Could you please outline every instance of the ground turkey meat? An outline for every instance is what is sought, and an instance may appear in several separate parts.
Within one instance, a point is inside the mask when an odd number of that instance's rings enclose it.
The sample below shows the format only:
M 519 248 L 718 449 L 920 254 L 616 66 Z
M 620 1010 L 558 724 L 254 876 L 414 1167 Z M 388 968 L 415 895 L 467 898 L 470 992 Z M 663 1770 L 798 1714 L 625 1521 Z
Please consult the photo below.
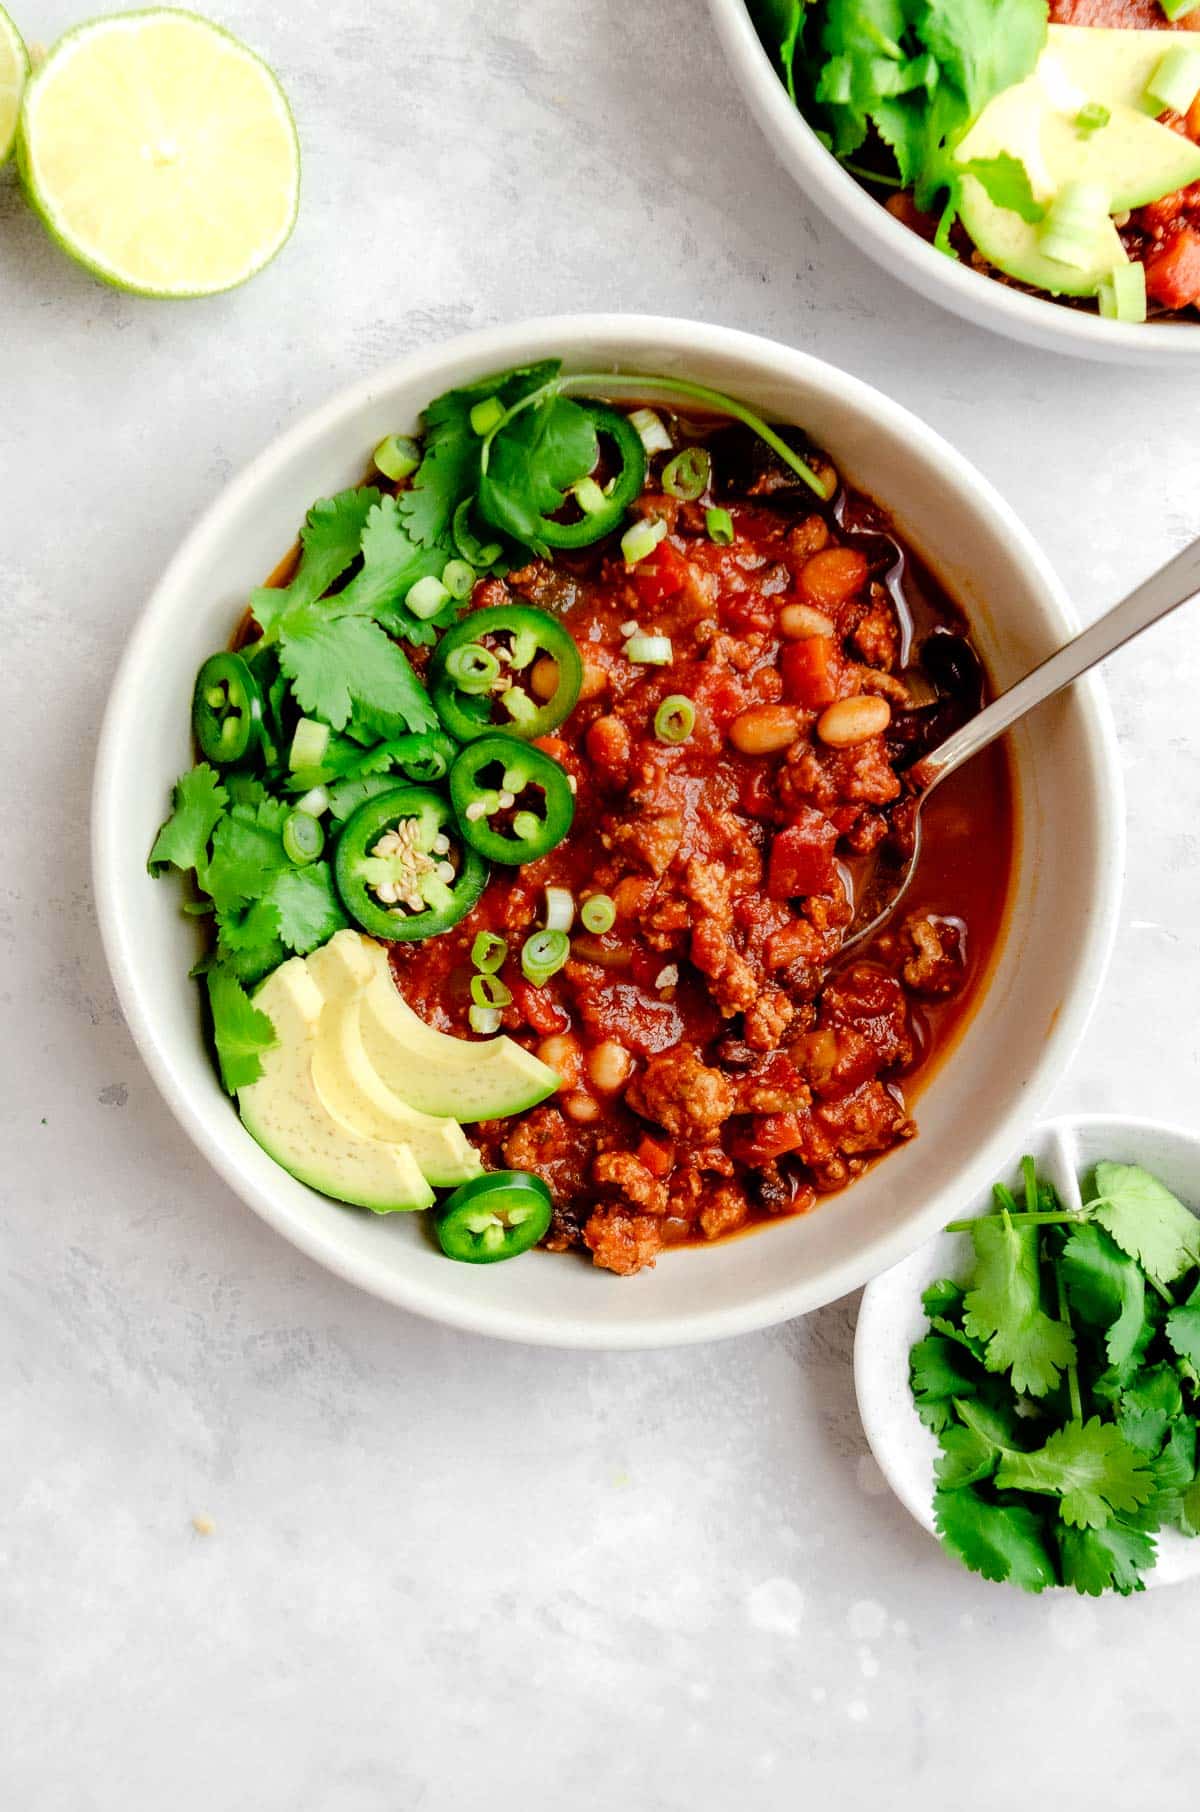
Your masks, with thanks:
M 641 1075 L 634 1078 L 625 1097 L 634 1111 L 655 1122 L 674 1135 L 699 1142 L 711 1139 L 734 1111 L 736 1098 L 733 1082 L 722 1070 L 705 1065 L 694 1047 L 683 1043 L 650 1059 Z

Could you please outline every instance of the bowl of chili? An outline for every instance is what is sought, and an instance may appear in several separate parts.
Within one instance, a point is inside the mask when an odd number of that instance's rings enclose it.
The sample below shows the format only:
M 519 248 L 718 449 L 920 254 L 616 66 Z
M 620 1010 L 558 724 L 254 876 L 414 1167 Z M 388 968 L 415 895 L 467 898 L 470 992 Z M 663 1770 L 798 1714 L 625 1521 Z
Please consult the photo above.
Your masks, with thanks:
M 994 687 L 1016 678 L 1070 634 L 1074 617 L 1049 566 L 1011 511 L 964 459 L 915 417 L 850 376 L 768 340 L 695 323 L 635 317 L 568 317 L 487 331 L 421 351 L 336 398 L 279 439 L 226 491 L 190 535 L 153 594 L 129 644 L 108 707 L 94 783 L 94 870 L 103 936 L 124 1012 L 169 1107 L 234 1191 L 297 1246 L 342 1276 L 396 1304 L 461 1328 L 544 1344 L 626 1348 L 700 1341 L 774 1323 L 831 1301 L 909 1253 L 1002 1165 L 1080 1038 L 1103 974 L 1115 921 L 1122 853 L 1120 786 L 1107 710 L 1095 685 L 1083 685 L 1014 735 L 1003 820 L 951 814 L 944 829 L 947 871 L 975 876 L 975 902 L 990 925 L 968 1007 L 935 1032 L 915 1090 L 920 1137 L 902 1137 L 882 1163 L 852 1162 L 852 1186 L 811 1212 L 761 1216 L 775 1223 L 732 1239 L 683 1244 L 627 1280 L 565 1252 L 531 1253 L 510 1264 L 489 1263 L 543 1237 L 545 1198 L 526 1179 L 502 1215 L 454 1198 L 444 1207 L 440 1246 L 418 1215 L 373 1216 L 343 1208 L 279 1169 L 232 1115 L 211 1063 L 188 970 L 195 959 L 195 931 L 144 865 L 171 777 L 194 758 L 187 731 L 198 669 L 225 640 L 255 578 L 272 569 L 313 499 L 361 480 L 365 454 L 390 434 L 412 431 L 430 399 L 493 371 L 554 355 L 570 370 L 653 373 L 668 404 L 670 382 L 713 386 L 777 423 L 801 428 L 869 514 L 834 540 L 903 546 L 931 592 L 963 616 Z M 404 801 L 385 789 L 368 800 L 373 822 L 339 842 L 349 898 L 390 825 L 428 813 L 431 836 L 458 788 L 457 824 L 475 826 L 500 899 L 561 834 L 556 776 L 576 771 L 562 730 L 499 737 L 471 711 L 490 640 L 479 631 L 485 598 L 439 643 L 439 667 L 470 733 L 451 765 L 431 742 Z M 636 673 L 655 675 L 664 614 L 682 610 L 682 582 L 651 514 L 632 528 L 651 534 L 641 621 L 618 626 Z M 671 661 L 643 696 L 663 762 L 702 740 L 715 706 L 704 691 L 682 692 Z M 628 979 L 594 961 L 618 941 L 606 902 L 582 877 L 573 943 L 604 999 L 619 999 Z M 255 703 L 239 669 L 206 674 L 200 719 L 217 753 L 231 749 Z M 769 812 L 769 791 L 748 772 L 773 725 L 769 706 L 738 710 L 726 769 L 744 775 L 751 810 Z M 776 837 L 771 859 L 784 893 L 819 886 L 828 833 Z M 697 557 L 714 562 L 756 530 L 756 505 L 702 504 Z M 534 994 L 564 968 L 549 910 L 544 929 L 527 939 L 516 983 Z M 501 931 L 472 934 L 484 1006 L 515 992 L 495 974 Z M 851 563 L 837 544 L 818 548 L 797 622 Z M 485 802 L 509 777 L 545 804 L 492 827 Z M 790 658 L 763 696 L 789 685 L 815 700 L 825 680 L 808 652 Z M 510 597 L 505 637 L 554 636 L 553 611 L 526 620 Z M 699 768 L 691 778 L 699 823 L 728 818 Z M 938 635 L 932 653 L 951 671 L 976 657 L 954 635 Z M 743 549 L 768 596 L 783 566 Z M 594 708 L 578 733 L 588 748 L 610 738 Z M 648 1076 L 661 1015 L 648 1009 L 643 1032 Z M 512 1149 L 504 1166 L 515 1176 L 545 1168 Z M 878 1009 L 855 983 L 858 1027 Z M 531 641 L 527 655 L 572 658 L 557 638 L 553 649 Z M 722 659 L 758 631 L 726 632 Z M 655 976 L 663 1008 L 682 978 Z M 583 793 L 574 822 L 586 832 L 593 815 Z M 720 1061 L 744 1064 L 734 1039 Z M 408 949 L 450 948 L 450 936 Z
M 741 93 L 779 161 L 822 212 L 876 262 L 925 297 L 976 324 L 1043 349 L 1106 361 L 1154 365 L 1200 359 L 1200 216 L 1195 215 L 1195 188 L 1180 193 L 1175 211 L 1148 209 L 1137 253 L 1160 271 L 1163 296 L 1175 295 L 1170 308 L 1156 305 L 1152 277 L 1150 305 L 1162 318 L 1138 321 L 1103 317 L 1092 304 L 1054 298 L 989 272 L 967 242 L 941 249 L 933 242 L 935 221 L 918 215 L 885 173 L 882 184 L 865 182 L 860 151 L 852 174 L 794 102 L 773 59 L 791 19 L 804 13 L 789 0 L 708 0 L 714 26 Z M 1196 14 L 1160 11 L 1159 0 L 1049 0 L 1049 21 L 1073 27 L 1157 28 L 1166 47 L 1197 41 L 1170 35 L 1196 29 Z M 998 12 L 990 25 L 1002 40 L 1017 35 Z M 1191 130 L 1192 115 L 1174 121 L 1175 130 Z M 1200 102 L 1198 98 L 1193 135 L 1200 131 Z M 889 207 L 882 204 L 890 193 L 900 198 Z

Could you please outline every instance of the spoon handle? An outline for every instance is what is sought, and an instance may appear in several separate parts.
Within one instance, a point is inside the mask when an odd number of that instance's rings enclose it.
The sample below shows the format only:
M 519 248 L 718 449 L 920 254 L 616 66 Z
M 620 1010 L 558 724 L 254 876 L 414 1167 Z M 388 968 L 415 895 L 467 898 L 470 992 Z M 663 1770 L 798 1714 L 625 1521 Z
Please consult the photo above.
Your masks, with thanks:
M 911 777 L 924 793 L 1000 736 L 1029 711 L 1054 695 L 1156 622 L 1200 593 L 1200 542 L 1196 540 L 1096 622 L 1062 647 L 915 765 Z

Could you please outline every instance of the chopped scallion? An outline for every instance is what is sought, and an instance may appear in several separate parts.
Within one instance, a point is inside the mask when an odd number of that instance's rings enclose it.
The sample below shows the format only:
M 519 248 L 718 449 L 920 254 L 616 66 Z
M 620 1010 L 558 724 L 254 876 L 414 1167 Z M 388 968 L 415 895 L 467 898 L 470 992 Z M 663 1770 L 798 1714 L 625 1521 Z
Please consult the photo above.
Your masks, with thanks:
M 669 664 L 673 657 L 672 641 L 669 637 L 661 635 L 640 635 L 632 637 L 626 642 L 624 650 L 627 659 L 634 664 L 659 665 Z
M 621 538 L 621 554 L 627 565 L 632 566 L 647 558 L 668 534 L 667 523 L 662 518 L 655 520 L 641 519 L 632 525 Z
M 712 470 L 711 456 L 703 447 L 689 446 L 675 456 L 664 468 L 662 474 L 662 488 L 665 493 L 680 500 L 691 502 L 701 497 L 710 484 Z
M 476 1006 L 502 1009 L 511 1003 L 512 993 L 506 984 L 494 973 L 480 972 L 472 976 L 470 984 L 470 992 L 472 1003 Z
M 474 405 L 470 412 L 470 423 L 473 430 L 479 437 L 484 437 L 492 433 L 499 425 L 504 418 L 505 410 L 498 397 L 493 396 Z
M 328 725 L 313 719 L 302 717 L 296 727 L 288 757 L 291 772 L 299 772 L 320 767 L 327 751 L 331 732 Z
M 530 723 L 536 715 L 537 707 L 524 690 L 516 686 L 511 686 L 499 695 L 501 703 L 515 723 Z
M 528 810 L 520 810 L 513 814 L 512 827 L 514 836 L 521 841 L 532 841 L 540 835 L 544 827 L 544 821 L 533 812 Z
M 298 800 L 296 809 L 318 819 L 329 809 L 330 801 L 327 789 L 323 786 L 316 786 L 308 791 Z
M 475 695 L 487 692 L 500 675 L 500 661 L 495 653 L 480 642 L 469 642 L 453 649 L 446 659 L 446 674 L 462 693 Z
M 468 1017 L 471 1030 L 481 1035 L 492 1035 L 499 1031 L 502 1023 L 502 1015 L 500 1009 L 472 1004 L 469 1010 Z
M 671 695 L 662 701 L 654 716 L 654 729 L 657 740 L 667 744 L 679 744 L 688 740 L 695 726 L 696 712 L 693 702 L 685 695 Z
M 1169 110 L 1181 115 L 1186 115 L 1200 90 L 1200 51 L 1189 45 L 1176 45 L 1166 51 L 1147 86 L 1147 98 L 1158 111 Z
M 486 974 L 497 973 L 504 964 L 508 948 L 506 940 L 491 932 L 481 931 L 477 935 L 472 945 L 470 956 L 473 967 Z
M 637 431 L 647 453 L 651 455 L 671 450 L 673 442 L 661 418 L 653 411 L 647 408 L 638 408 L 631 412 L 629 419 L 631 424 Z
M 458 601 L 463 601 L 470 597 L 475 585 L 477 575 L 473 566 L 461 559 L 453 559 L 446 564 L 442 574 L 442 583 L 452 598 Z
M 1200 0 L 1161 0 L 1162 9 L 1168 20 L 1174 22 L 1186 16 L 1195 10 L 1200 4 Z
M 373 456 L 375 465 L 386 477 L 395 482 L 409 476 L 416 471 L 421 462 L 421 453 L 415 441 L 405 436 L 389 435 L 377 447 Z
M 594 934 L 601 935 L 612 929 L 616 921 L 616 906 L 609 895 L 601 893 L 591 896 L 583 902 L 580 913 L 581 920 L 586 930 Z
M 534 986 L 540 986 L 563 967 L 570 954 L 570 944 L 566 932 L 546 929 L 535 932 L 526 941 L 521 950 L 521 965 L 523 974 Z
M 450 599 L 451 593 L 439 579 L 432 575 L 427 575 L 415 583 L 406 594 L 405 603 L 411 613 L 421 619 L 429 619 L 436 615 Z
M 1110 197 L 1101 185 L 1084 181 L 1073 181 L 1064 185 L 1049 207 L 1039 235 L 1040 249 L 1046 257 L 1075 268 L 1086 268 L 1094 256 L 1097 233 L 1108 217 Z
M 575 909 L 574 897 L 567 888 L 549 885 L 545 889 L 545 928 L 549 930 L 570 931 L 574 919 Z
M 609 503 L 601 486 L 592 477 L 583 477 L 570 488 L 580 509 L 586 515 L 596 515 L 605 511 Z
M 325 840 L 325 833 L 319 820 L 306 812 L 296 809 L 290 813 L 283 826 L 282 839 L 284 853 L 295 866 L 304 866 L 314 861 L 321 853 Z
M 734 539 L 734 526 L 732 516 L 727 509 L 717 507 L 706 510 L 706 529 L 710 540 L 716 545 L 725 546 L 731 545 Z
M 1076 115 L 1074 123 L 1077 133 L 1084 138 L 1090 137 L 1093 133 L 1107 126 L 1111 120 L 1111 112 L 1108 107 L 1096 102 L 1089 102 Z
M 1140 262 L 1132 261 L 1126 265 L 1118 268 L 1100 284 L 1097 294 L 1100 315 L 1105 318 L 1139 325 L 1147 320 L 1147 302 L 1145 268 Z

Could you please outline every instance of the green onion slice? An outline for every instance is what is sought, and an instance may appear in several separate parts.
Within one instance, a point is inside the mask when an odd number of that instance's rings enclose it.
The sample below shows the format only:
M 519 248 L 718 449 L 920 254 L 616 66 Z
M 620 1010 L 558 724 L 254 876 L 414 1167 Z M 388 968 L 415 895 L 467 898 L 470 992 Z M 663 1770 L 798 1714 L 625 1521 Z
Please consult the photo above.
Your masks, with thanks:
M 650 555 L 669 532 L 665 520 L 653 520 L 641 519 L 630 527 L 622 536 L 620 544 L 622 556 L 628 566 L 636 565 Z
M 477 575 L 474 567 L 466 561 L 459 559 L 453 559 L 446 564 L 442 574 L 442 583 L 451 597 L 458 601 L 463 601 L 470 597 L 475 585 Z
M 1161 0 L 1162 9 L 1168 20 L 1173 22 L 1190 14 L 1200 4 L 1200 0 Z
M 470 984 L 470 992 L 472 1003 L 479 1007 L 489 1007 L 502 1009 L 511 1003 L 513 993 L 496 974 L 481 972 L 472 976 Z
M 1140 262 L 1132 262 L 1119 268 L 1101 283 L 1097 292 L 1099 311 L 1102 317 L 1128 323 L 1140 324 L 1147 320 L 1147 302 L 1145 268 Z
M 464 694 L 473 695 L 487 692 L 500 675 L 500 662 L 497 655 L 480 642 L 470 642 L 453 649 L 446 659 L 446 674 Z
M 499 971 L 505 960 L 508 948 L 506 940 L 488 931 L 481 931 L 477 935 L 472 945 L 470 956 L 473 966 L 482 973 L 491 974 Z
M 526 941 L 521 950 L 521 966 L 523 974 L 535 986 L 542 985 L 563 967 L 570 954 L 570 943 L 566 933 L 558 930 L 545 929 L 534 932 Z
M 624 651 L 627 659 L 633 664 L 662 665 L 669 664 L 674 656 L 671 638 L 661 635 L 639 635 L 630 636 L 625 644 Z
M 669 695 L 659 706 L 654 718 L 654 729 L 657 740 L 667 744 L 679 744 L 688 740 L 695 726 L 696 714 L 694 703 L 685 695 Z
M 505 412 L 503 404 L 498 397 L 493 396 L 474 405 L 470 412 L 470 423 L 473 430 L 479 437 L 485 437 L 498 427 L 504 417 Z
M 573 922 L 575 911 L 574 897 L 568 889 L 559 886 L 547 885 L 545 889 L 545 929 L 569 932 Z
M 1086 268 L 1093 258 L 1096 233 L 1108 217 L 1110 202 L 1108 192 L 1100 185 L 1083 180 L 1066 183 L 1050 205 L 1039 235 L 1040 250 L 1049 258 L 1075 268 Z
M 706 510 L 706 528 L 710 541 L 717 545 L 724 546 L 731 545 L 734 539 L 734 526 L 731 514 L 727 509 L 716 507 Z
M 1167 109 L 1181 115 L 1187 115 L 1200 89 L 1200 52 L 1194 46 L 1177 45 L 1169 49 L 1158 64 L 1146 90 L 1147 100 L 1159 110 Z
M 592 477 L 583 477 L 572 486 L 572 492 L 581 511 L 586 515 L 599 515 L 608 508 L 608 499 L 600 485 Z
M 297 801 L 296 809 L 318 819 L 329 809 L 330 801 L 328 790 L 325 786 L 319 785 L 309 790 Z
M 282 836 L 283 849 L 289 860 L 297 866 L 304 866 L 316 860 L 324 847 L 325 833 L 319 819 L 297 808 L 290 813 L 284 824 Z
M 412 614 L 423 620 L 432 618 L 450 601 L 451 593 L 439 579 L 432 575 L 427 575 L 415 583 L 408 592 L 405 599 L 406 606 Z
M 583 902 L 580 915 L 584 927 L 590 932 L 601 935 L 612 929 L 617 917 L 615 904 L 609 895 L 601 893 L 591 896 Z
M 377 447 L 373 456 L 376 467 L 390 480 L 397 482 L 415 472 L 421 463 L 421 452 L 415 441 L 407 436 L 389 435 Z
M 685 501 L 696 501 L 708 489 L 712 472 L 711 455 L 703 447 L 689 446 L 679 453 L 664 467 L 661 478 L 663 491 L 672 497 Z
M 492 1035 L 499 1031 L 502 1023 L 501 1009 L 473 1004 L 469 1008 L 468 1019 L 471 1030 L 481 1035 Z
M 317 720 L 301 717 L 293 737 L 288 757 L 289 769 L 293 772 L 300 772 L 320 767 L 327 750 L 331 733 L 329 726 Z
M 646 452 L 651 455 L 661 452 L 670 451 L 673 444 L 669 433 L 660 417 L 653 410 L 643 407 L 632 411 L 629 418 L 631 424 L 639 434 Z
M 1099 102 L 1088 102 L 1076 116 L 1074 122 L 1077 133 L 1082 137 L 1090 137 L 1093 133 L 1106 127 L 1111 121 L 1111 110 Z

